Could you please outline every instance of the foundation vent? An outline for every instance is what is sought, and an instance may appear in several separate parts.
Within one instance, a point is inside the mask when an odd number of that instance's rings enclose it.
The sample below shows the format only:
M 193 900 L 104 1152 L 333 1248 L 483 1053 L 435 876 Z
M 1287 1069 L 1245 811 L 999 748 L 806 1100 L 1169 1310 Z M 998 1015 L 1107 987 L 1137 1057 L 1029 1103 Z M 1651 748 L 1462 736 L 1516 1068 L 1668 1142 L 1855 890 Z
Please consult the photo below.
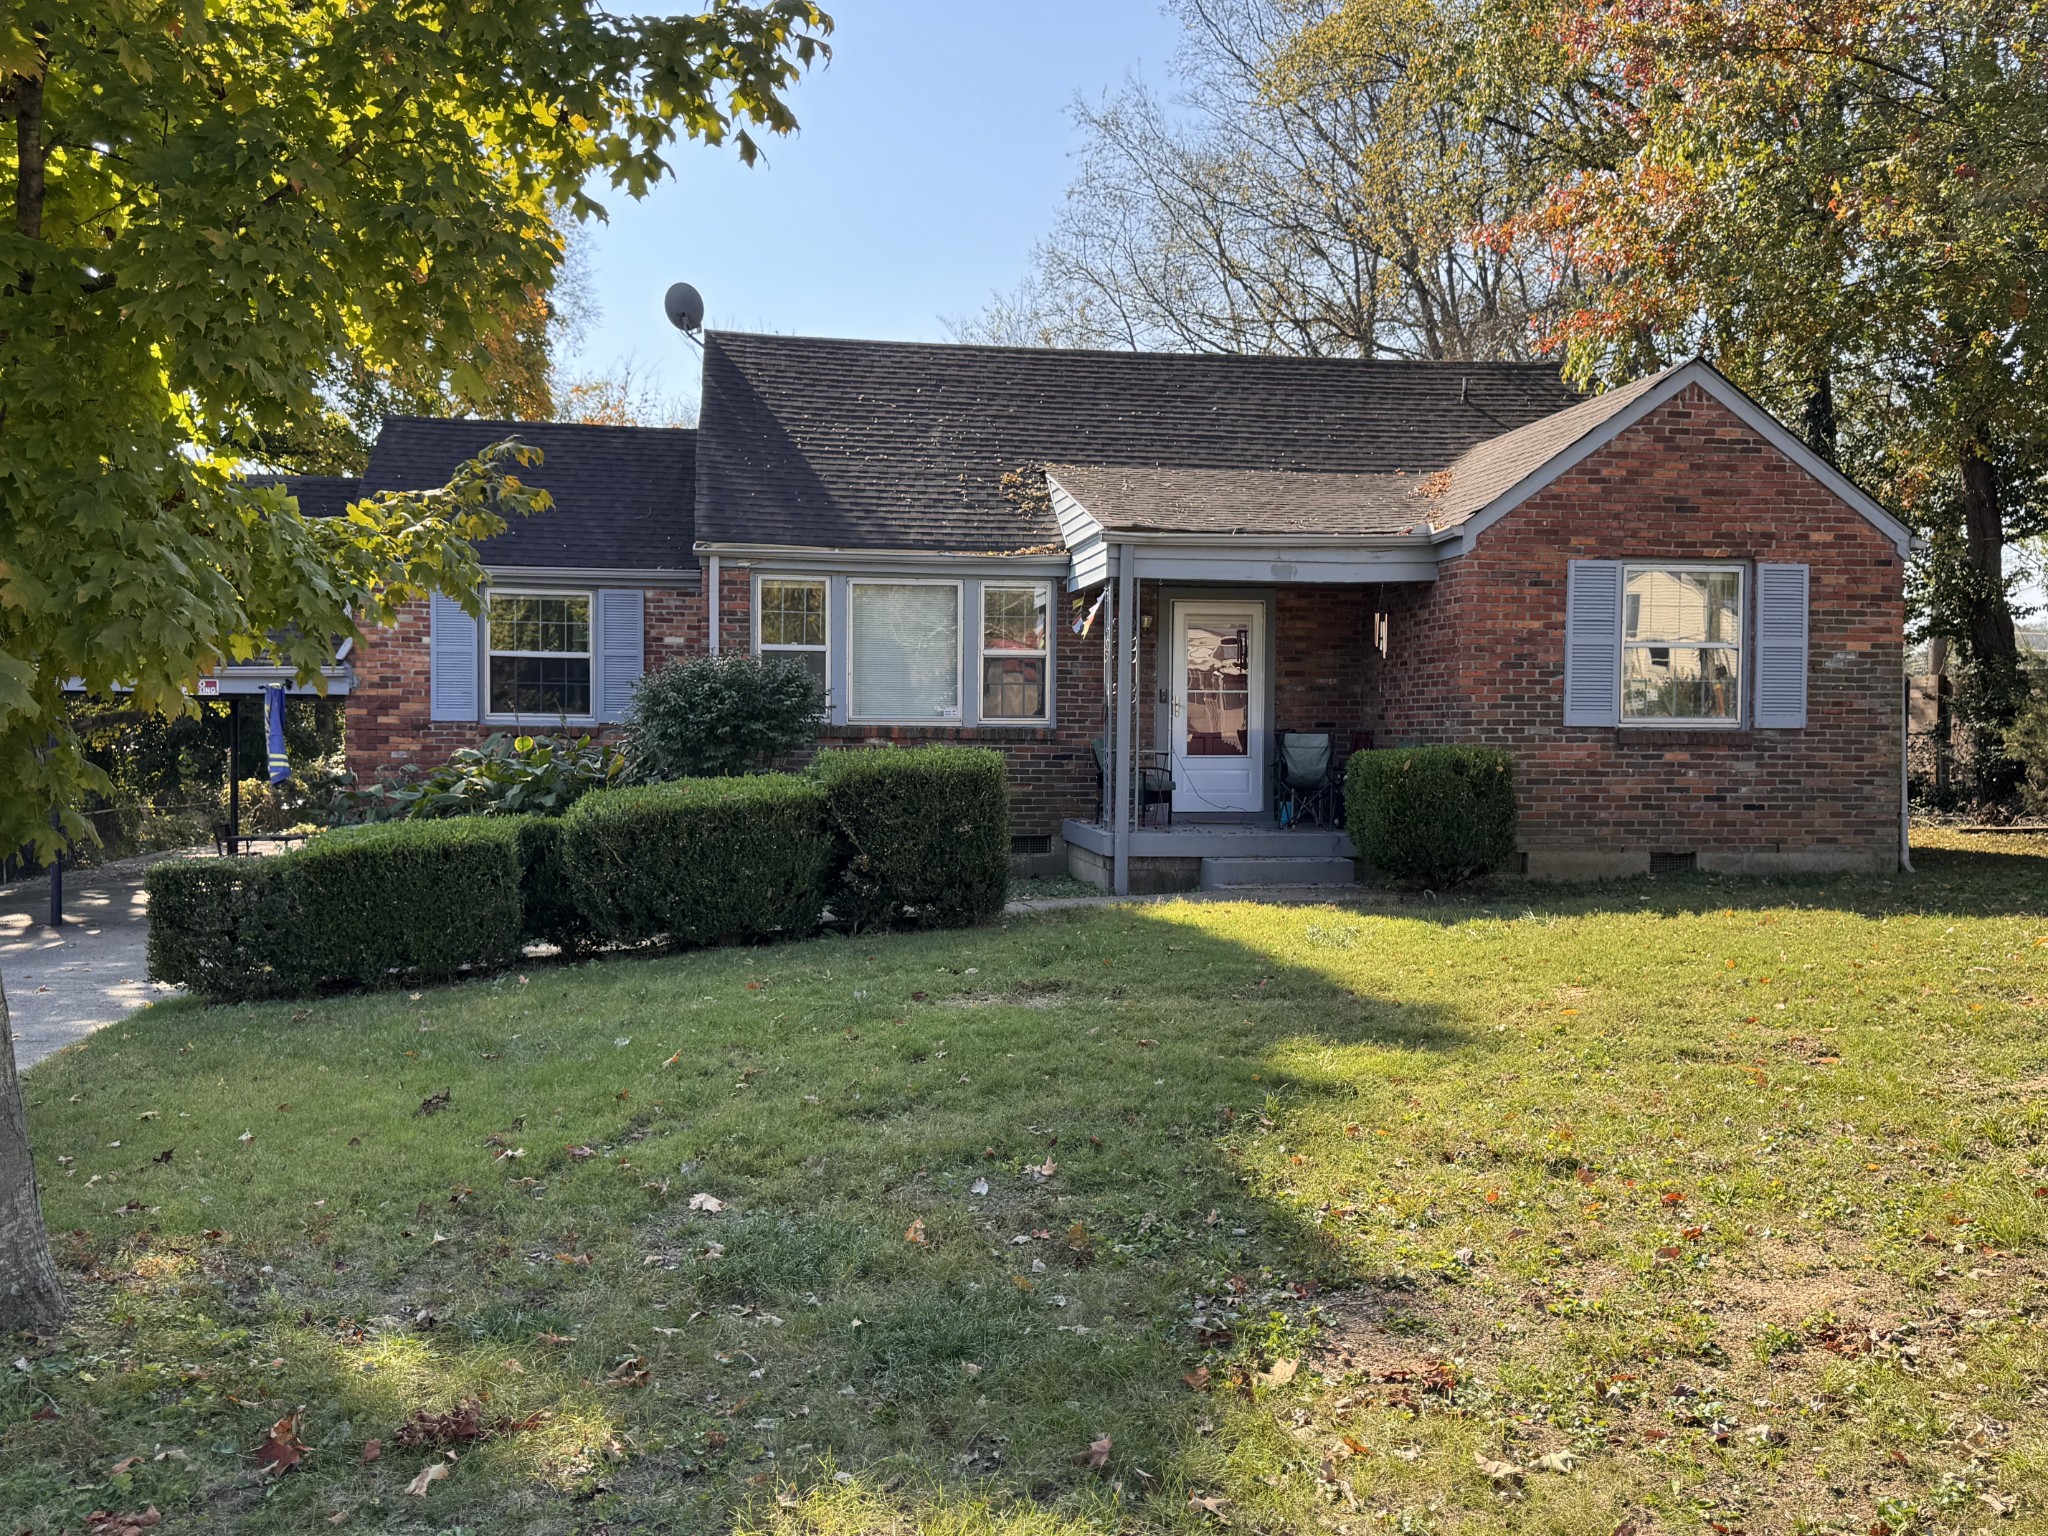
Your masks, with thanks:
M 1036 835 L 1013 835 L 1011 849 L 1013 856 L 1047 855 L 1053 851 L 1053 840 L 1050 835 L 1040 834 Z
M 1653 875 L 1667 875 L 1691 872 L 1697 868 L 1697 854 L 1692 851 L 1651 851 L 1649 858 L 1649 872 Z

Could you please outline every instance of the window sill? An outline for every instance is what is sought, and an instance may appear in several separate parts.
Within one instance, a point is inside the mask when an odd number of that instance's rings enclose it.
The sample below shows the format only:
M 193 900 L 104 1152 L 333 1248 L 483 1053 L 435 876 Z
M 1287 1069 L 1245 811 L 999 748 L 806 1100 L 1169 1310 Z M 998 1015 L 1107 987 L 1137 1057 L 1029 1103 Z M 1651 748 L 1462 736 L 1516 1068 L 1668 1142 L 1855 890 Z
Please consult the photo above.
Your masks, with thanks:
M 825 726 L 820 739 L 855 740 L 881 738 L 899 740 L 944 739 L 948 740 L 1033 741 L 1053 739 L 1054 728 L 1050 721 L 1027 725 L 986 723 L 970 725 L 924 722 L 894 724 L 883 722 L 848 721 Z
M 484 715 L 479 718 L 479 724 L 516 728 L 528 731 L 546 731 L 552 729 L 592 729 L 603 724 L 594 717 L 563 717 L 559 716 L 537 717 L 498 715 Z

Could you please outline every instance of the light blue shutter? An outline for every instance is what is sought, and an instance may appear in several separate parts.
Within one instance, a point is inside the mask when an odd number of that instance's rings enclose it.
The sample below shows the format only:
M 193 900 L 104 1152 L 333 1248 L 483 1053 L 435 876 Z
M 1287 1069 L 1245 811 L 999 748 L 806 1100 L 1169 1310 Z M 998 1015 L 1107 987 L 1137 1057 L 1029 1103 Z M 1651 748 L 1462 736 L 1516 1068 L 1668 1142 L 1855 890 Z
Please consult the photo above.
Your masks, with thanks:
M 602 723 L 622 722 L 631 706 L 633 689 L 644 671 L 644 593 L 638 589 L 606 589 L 596 594 L 598 648 L 599 652 L 597 716 Z
M 1574 560 L 1569 565 L 1565 638 L 1565 699 L 1564 722 L 1567 726 L 1617 726 L 1620 712 L 1620 664 L 1623 573 L 1620 561 Z
M 1755 696 L 1755 725 L 1766 729 L 1801 729 L 1807 725 L 1807 685 L 1809 662 L 1809 567 L 1802 564 L 1760 564 L 1757 569 Z
M 479 623 L 452 600 L 436 592 L 430 600 L 430 716 L 435 721 L 476 721 L 479 716 Z

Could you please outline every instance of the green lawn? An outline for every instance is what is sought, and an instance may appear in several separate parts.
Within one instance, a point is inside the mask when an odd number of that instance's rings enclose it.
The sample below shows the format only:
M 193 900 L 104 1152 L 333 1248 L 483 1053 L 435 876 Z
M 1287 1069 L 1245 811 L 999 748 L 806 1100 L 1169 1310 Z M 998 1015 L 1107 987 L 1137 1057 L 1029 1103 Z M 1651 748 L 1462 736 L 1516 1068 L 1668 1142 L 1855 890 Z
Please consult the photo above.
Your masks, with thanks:
M 91 1511 L 160 1512 L 169 1532 L 1295 1532 L 1953 1532 L 2048 1530 L 2048 846 L 1948 837 L 1909 879 L 1768 884 L 1697 877 L 1572 890 L 1509 886 L 1469 903 L 1267 908 L 1191 903 L 1055 911 L 978 931 L 595 963 L 426 992 L 234 1009 L 160 1004 L 28 1077 L 50 1220 L 79 1305 L 60 1340 L 10 1343 L 0 1373 L 0 1531 L 85 1532 Z M 251 1453 L 301 1406 L 302 1460 L 273 1477 Z

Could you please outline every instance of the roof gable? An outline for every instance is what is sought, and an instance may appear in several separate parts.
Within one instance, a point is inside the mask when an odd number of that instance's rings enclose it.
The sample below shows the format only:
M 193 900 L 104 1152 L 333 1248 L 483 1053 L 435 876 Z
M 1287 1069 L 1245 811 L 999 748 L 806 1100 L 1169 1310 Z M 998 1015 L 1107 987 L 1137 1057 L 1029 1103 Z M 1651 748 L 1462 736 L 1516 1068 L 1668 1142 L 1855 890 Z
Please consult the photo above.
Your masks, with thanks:
M 1431 527 L 1456 537 L 1456 547 L 1445 550 L 1446 556 L 1462 553 L 1493 523 L 1688 388 L 1696 386 L 1882 532 L 1905 556 L 1913 549 L 1911 530 L 1706 361 L 1696 359 L 1607 392 L 1469 449 L 1432 488 Z
M 1441 469 L 1469 447 L 1572 404 L 1577 398 L 1549 365 L 1398 362 L 1205 354 L 1154 354 L 881 342 L 714 333 L 706 339 L 697 496 L 699 538 L 707 544 L 919 551 L 1024 551 L 1058 543 L 1058 522 L 1042 508 L 1018 506 L 1004 491 L 1003 475 L 1055 463 L 1108 470 L 1246 471 L 1319 477 L 1417 475 Z M 1223 488 L 1212 481 L 1202 493 L 1213 502 Z
M 461 463 L 494 443 L 513 437 L 542 451 L 542 462 L 519 472 L 525 482 L 548 490 L 555 503 L 546 513 L 509 518 L 505 533 L 478 544 L 479 554 L 487 568 L 695 571 L 693 502 L 697 433 L 689 429 L 393 416 L 385 419 L 363 479 L 363 491 L 438 489 Z

